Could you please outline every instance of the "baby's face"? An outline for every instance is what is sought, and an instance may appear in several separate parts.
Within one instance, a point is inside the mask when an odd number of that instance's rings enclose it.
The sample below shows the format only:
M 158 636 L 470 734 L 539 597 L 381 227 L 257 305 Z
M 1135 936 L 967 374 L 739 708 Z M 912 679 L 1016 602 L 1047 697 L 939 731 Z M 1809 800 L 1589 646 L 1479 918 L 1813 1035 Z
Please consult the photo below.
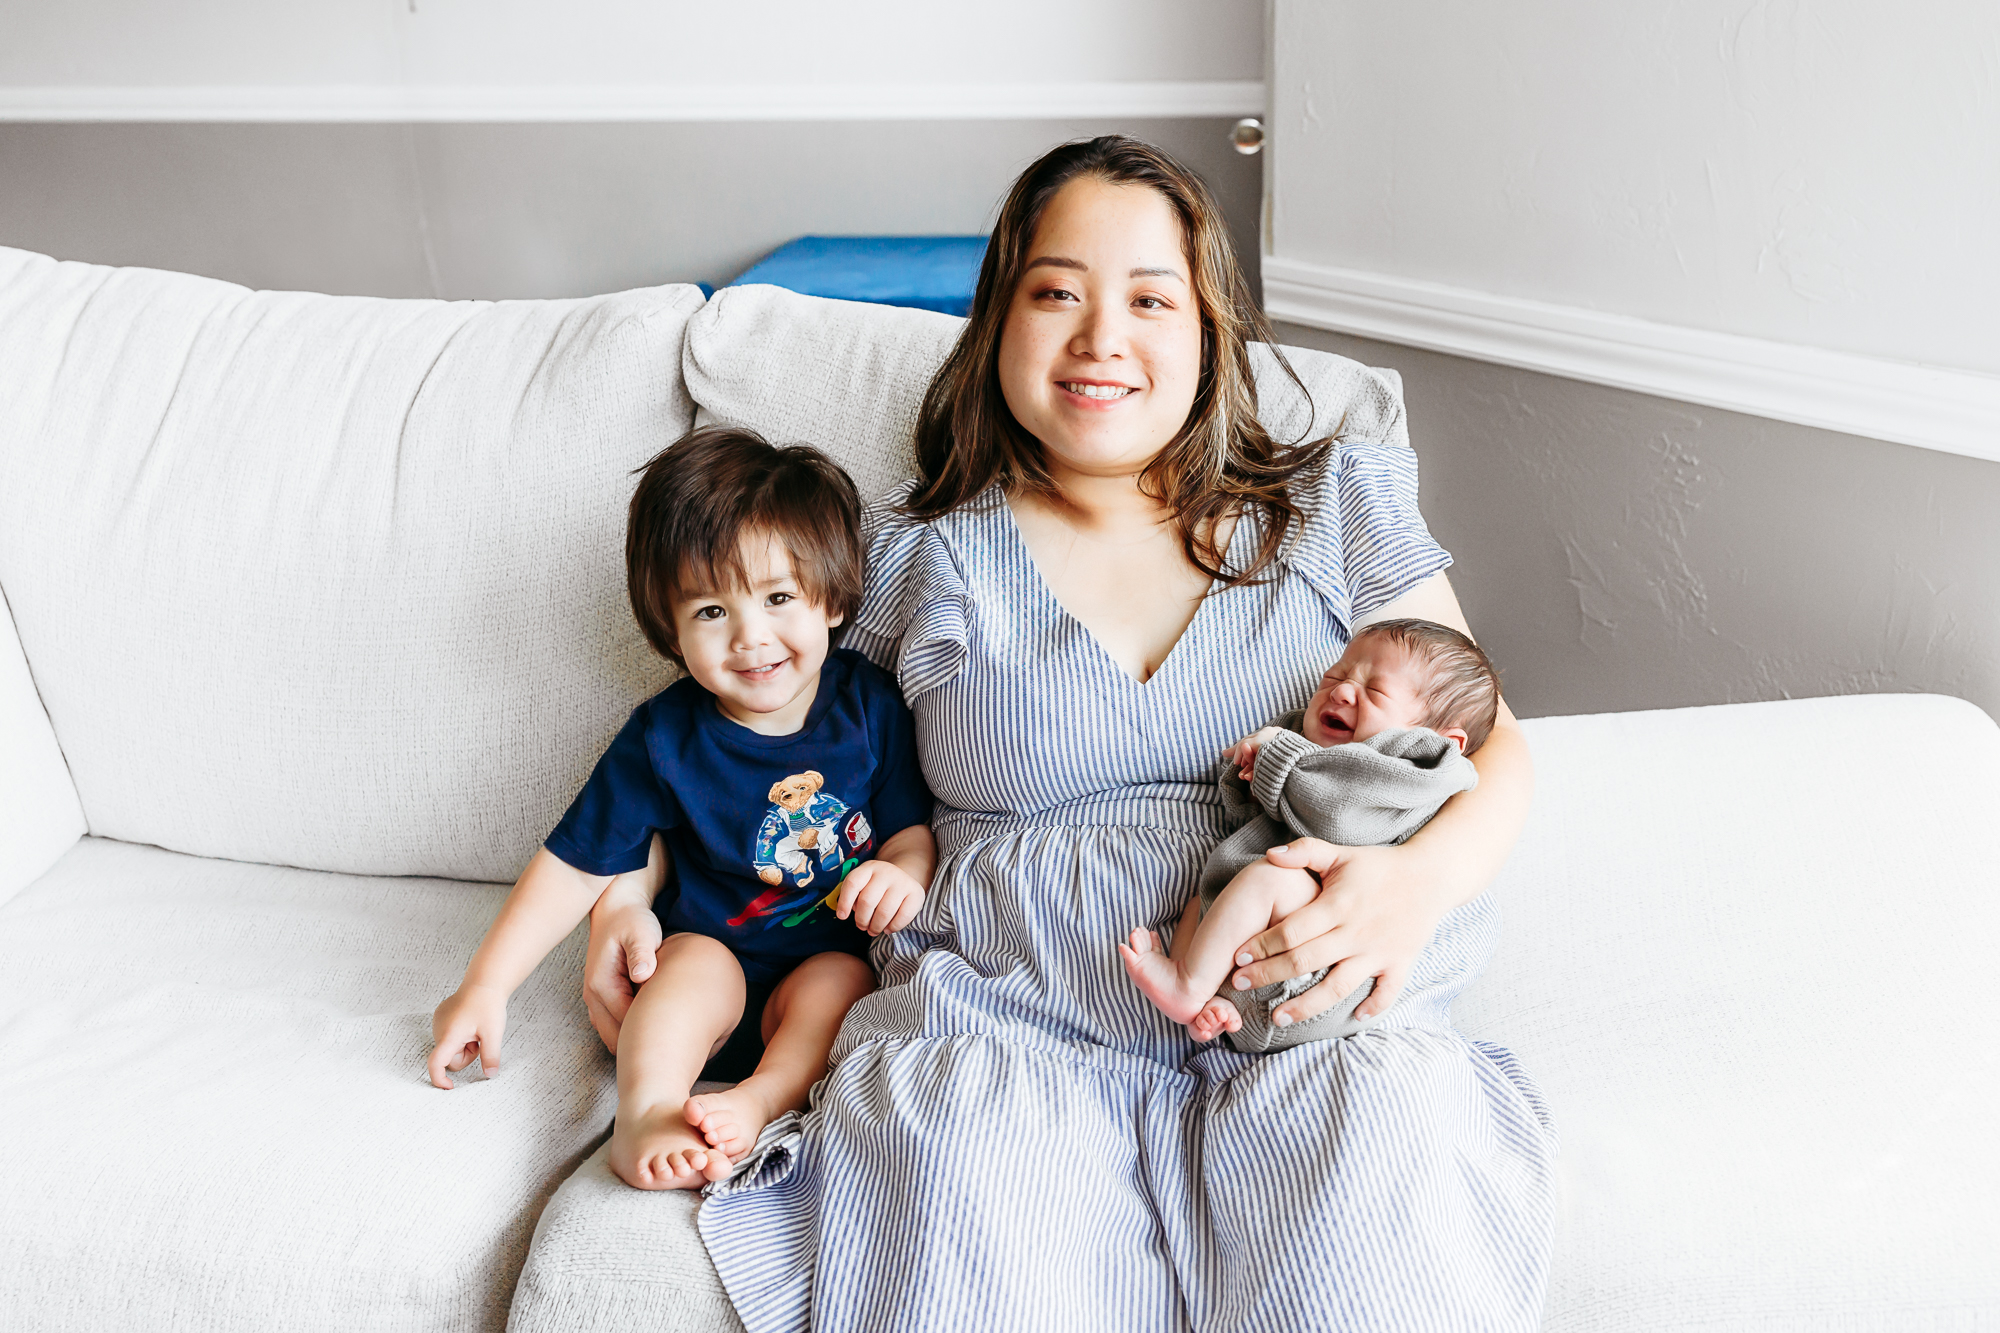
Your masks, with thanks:
M 1417 726 L 1425 713 L 1423 668 L 1410 652 L 1383 636 L 1373 635 L 1355 641 L 1325 675 L 1305 711 L 1303 734 L 1314 744 L 1328 746 L 1366 740 L 1388 729 Z

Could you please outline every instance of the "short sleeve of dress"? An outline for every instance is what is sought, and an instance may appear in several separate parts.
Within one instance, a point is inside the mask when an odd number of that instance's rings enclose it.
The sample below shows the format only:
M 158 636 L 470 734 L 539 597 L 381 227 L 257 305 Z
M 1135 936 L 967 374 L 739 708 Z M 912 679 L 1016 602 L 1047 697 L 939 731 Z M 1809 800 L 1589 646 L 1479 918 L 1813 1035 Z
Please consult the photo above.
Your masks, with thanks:
M 907 701 L 954 678 L 964 664 L 969 646 L 969 606 L 963 575 L 945 540 L 933 524 L 908 517 L 897 509 L 915 483 L 907 483 L 870 508 L 864 522 L 865 562 L 863 602 L 841 644 L 859 652 L 894 675 Z
M 1351 631 L 1354 622 L 1451 565 L 1451 557 L 1432 537 L 1418 509 L 1418 474 L 1416 453 L 1401 445 L 1343 441 L 1316 485 L 1299 497 L 1309 516 L 1286 562 L 1316 587 L 1341 625 Z

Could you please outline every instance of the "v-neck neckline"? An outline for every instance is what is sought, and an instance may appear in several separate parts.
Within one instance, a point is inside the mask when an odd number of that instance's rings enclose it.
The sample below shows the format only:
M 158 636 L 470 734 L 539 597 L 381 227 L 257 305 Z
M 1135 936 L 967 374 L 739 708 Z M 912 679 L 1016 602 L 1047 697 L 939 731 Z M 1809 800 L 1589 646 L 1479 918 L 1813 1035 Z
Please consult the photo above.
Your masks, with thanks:
M 1125 685 L 1144 691 L 1164 676 L 1185 653 L 1181 649 L 1223 589 L 1221 580 L 1212 580 L 1193 613 L 1152 673 L 1144 680 L 1136 679 L 1106 648 L 1093 630 L 1070 610 L 1055 593 L 1039 565 L 1003 488 L 996 483 L 987 494 L 1001 512 L 1000 522 L 1006 527 L 1010 543 L 1025 567 L 1030 581 L 1056 614 L 1082 635 L 1101 662 Z M 1249 516 L 1238 513 L 1223 557 L 1226 568 Z

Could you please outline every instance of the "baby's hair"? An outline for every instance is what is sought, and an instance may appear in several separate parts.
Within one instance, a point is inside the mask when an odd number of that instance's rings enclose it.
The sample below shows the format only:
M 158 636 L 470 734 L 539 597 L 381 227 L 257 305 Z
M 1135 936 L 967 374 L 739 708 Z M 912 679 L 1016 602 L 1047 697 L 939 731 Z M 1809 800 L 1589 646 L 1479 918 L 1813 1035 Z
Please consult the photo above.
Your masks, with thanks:
M 856 487 L 845 471 L 820 451 L 804 444 L 777 448 L 747 428 L 706 427 L 690 431 L 636 471 L 642 474 L 630 504 L 626 550 L 628 593 L 636 620 L 651 646 L 684 668 L 674 628 L 673 603 L 684 596 L 749 584 L 742 560 L 743 538 L 753 532 L 770 533 L 787 552 L 802 594 L 831 617 L 850 621 L 859 607 L 862 591 L 861 507 Z
M 1370 624 L 1356 633 L 1354 639 L 1381 635 L 1409 652 L 1430 670 L 1424 690 L 1425 715 L 1417 725 L 1437 730 L 1458 726 L 1466 732 L 1465 754 L 1474 753 L 1489 736 L 1497 715 L 1499 688 L 1497 672 L 1486 653 L 1464 634 L 1444 625 L 1420 619 L 1397 619 Z

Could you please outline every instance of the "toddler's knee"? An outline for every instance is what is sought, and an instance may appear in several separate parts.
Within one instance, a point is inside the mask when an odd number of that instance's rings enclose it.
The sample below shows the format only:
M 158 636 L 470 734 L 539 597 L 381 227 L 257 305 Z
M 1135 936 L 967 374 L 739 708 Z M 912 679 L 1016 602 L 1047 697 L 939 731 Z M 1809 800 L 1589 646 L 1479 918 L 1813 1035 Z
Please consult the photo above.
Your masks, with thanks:
M 657 959 L 663 966 L 671 960 L 683 965 L 696 965 L 708 968 L 741 971 L 741 965 L 727 945 L 710 937 L 691 933 L 678 933 L 664 938 L 658 950 Z
M 833 952 L 814 956 L 805 966 L 812 967 L 829 982 L 865 993 L 874 989 L 875 979 L 872 967 L 866 959 L 851 954 Z

